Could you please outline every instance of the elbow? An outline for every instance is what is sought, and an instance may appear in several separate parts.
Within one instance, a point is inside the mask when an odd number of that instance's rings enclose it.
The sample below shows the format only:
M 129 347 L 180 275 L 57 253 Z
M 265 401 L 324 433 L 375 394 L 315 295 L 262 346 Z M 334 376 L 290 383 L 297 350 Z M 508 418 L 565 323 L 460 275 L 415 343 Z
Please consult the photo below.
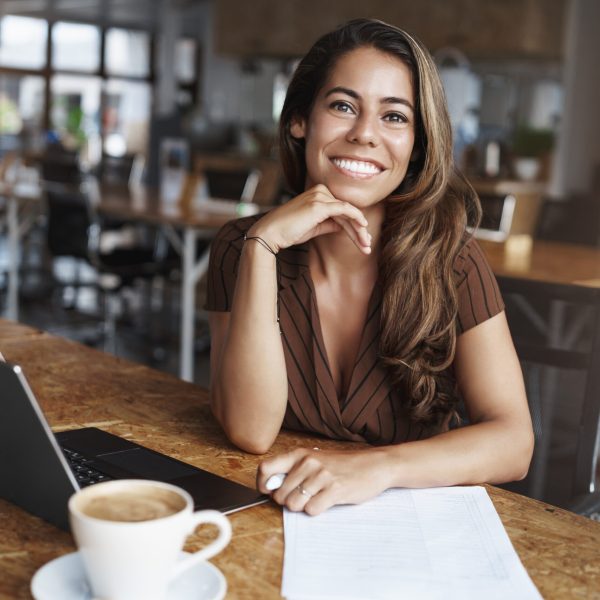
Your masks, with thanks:
M 517 443 L 514 444 L 515 450 L 515 459 L 513 463 L 512 476 L 507 480 L 512 481 L 518 481 L 523 480 L 527 476 L 533 455 L 534 447 L 534 436 L 532 428 L 529 428 L 521 434 Z
M 248 453 L 258 455 L 266 454 L 270 449 L 274 440 L 261 440 L 254 438 L 250 438 L 242 436 L 238 436 L 228 435 L 228 439 L 236 446 L 240 449 Z
M 243 426 L 238 422 L 229 419 L 214 407 L 212 407 L 213 414 L 220 425 L 228 440 L 242 451 L 258 455 L 264 454 L 268 452 L 276 439 L 278 431 L 272 434 L 265 431 L 256 431 L 264 428 L 258 427 L 247 428 Z
M 257 419 L 242 415 L 236 410 L 225 410 L 222 403 L 218 400 L 215 390 L 211 390 L 210 403 L 212 412 L 229 441 L 242 451 L 258 455 L 268 453 L 278 434 L 281 423 L 275 428 L 268 426 L 264 419 Z
M 230 424 L 222 423 L 223 430 L 228 439 L 233 445 L 242 450 L 251 454 L 265 454 L 270 450 L 277 435 L 272 436 L 268 435 L 263 432 L 250 431 L 244 428 Z

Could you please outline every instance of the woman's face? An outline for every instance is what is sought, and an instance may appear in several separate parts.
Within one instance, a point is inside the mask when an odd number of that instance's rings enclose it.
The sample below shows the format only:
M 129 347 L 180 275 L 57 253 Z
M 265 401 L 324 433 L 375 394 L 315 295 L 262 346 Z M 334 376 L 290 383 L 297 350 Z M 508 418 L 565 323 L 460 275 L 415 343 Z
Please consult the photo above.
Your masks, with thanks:
M 306 188 L 319 184 L 325 185 L 336 198 L 349 202 L 360 208 L 368 208 L 390 195 L 404 179 L 413 150 L 415 131 L 415 105 L 412 78 L 408 67 L 397 57 L 368 46 L 348 52 L 338 60 L 317 96 L 308 120 L 300 119 L 292 123 L 291 134 L 297 138 L 304 138 L 307 170 Z

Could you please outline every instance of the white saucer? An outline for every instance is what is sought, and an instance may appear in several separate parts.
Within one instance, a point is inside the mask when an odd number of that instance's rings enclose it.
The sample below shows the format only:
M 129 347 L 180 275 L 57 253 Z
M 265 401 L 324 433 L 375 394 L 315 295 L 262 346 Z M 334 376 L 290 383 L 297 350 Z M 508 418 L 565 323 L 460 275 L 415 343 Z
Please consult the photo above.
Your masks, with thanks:
M 55 559 L 40 568 L 35 574 L 31 582 L 31 592 L 36 600 L 92 600 L 93 596 L 87 582 L 83 564 L 79 552 L 74 552 Z M 195 567 L 191 567 L 168 588 L 167 600 L 221 600 L 225 597 L 227 586 L 225 578 L 219 569 L 209 562 L 204 562 Z M 181 552 L 180 559 L 185 558 L 189 553 Z

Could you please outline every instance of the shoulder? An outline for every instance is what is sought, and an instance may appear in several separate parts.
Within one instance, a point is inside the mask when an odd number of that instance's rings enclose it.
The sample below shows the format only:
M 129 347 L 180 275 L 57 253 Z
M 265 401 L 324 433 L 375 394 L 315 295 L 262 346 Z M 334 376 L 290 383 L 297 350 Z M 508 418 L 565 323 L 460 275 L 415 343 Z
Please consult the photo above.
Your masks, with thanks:
M 244 237 L 247 232 L 263 215 L 263 214 L 240 218 L 230 221 L 223 225 L 211 242 L 211 258 L 212 262 L 222 265 L 228 262 L 232 262 L 236 264 L 241 254 L 244 242 Z
M 458 332 L 462 333 L 496 315 L 505 308 L 495 276 L 481 247 L 477 241 L 471 237 L 466 239 L 463 246 L 455 258 L 453 267 L 456 279 L 458 302 Z
M 480 245 L 473 237 L 469 236 L 464 239 L 462 246 L 454 260 L 453 269 L 457 279 L 457 286 L 459 287 L 465 284 L 471 274 L 491 273 L 491 268 L 485 255 Z
M 244 236 L 247 232 L 263 215 L 262 214 L 236 219 L 228 222 L 220 228 L 213 240 L 213 247 L 220 246 L 232 247 L 240 253 L 244 240 Z

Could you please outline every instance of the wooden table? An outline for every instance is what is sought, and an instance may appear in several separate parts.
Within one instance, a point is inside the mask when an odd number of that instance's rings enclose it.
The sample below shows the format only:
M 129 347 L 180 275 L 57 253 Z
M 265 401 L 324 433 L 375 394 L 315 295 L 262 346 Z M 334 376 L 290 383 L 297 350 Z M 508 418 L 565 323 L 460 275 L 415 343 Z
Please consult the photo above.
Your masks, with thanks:
M 0 349 L 9 361 L 21 365 L 52 427 L 56 430 L 87 426 L 99 427 L 247 485 L 253 485 L 260 457 L 243 453 L 227 441 L 210 414 L 205 390 L 149 368 L 131 363 L 18 324 L 0 320 Z M 544 598 L 600 598 L 600 524 L 565 511 L 488 485 L 488 491 L 521 559 Z M 283 554 L 282 509 L 272 504 L 265 504 L 231 515 L 234 537 L 227 549 L 213 560 L 228 579 L 229 599 L 279 599 Z M 29 598 L 29 583 L 35 571 L 47 561 L 76 549 L 70 535 L 0 499 L 0 599 Z M 270 453 L 277 453 L 297 447 L 356 448 L 361 444 L 336 442 L 283 431 Z M 189 551 L 198 549 L 207 540 L 207 534 L 193 535 L 186 547 Z
M 157 190 L 141 186 L 131 187 L 124 185 L 100 186 L 92 179 L 84 184 L 98 213 L 115 218 L 158 225 L 163 228 L 170 241 L 181 256 L 181 271 L 180 368 L 179 372 L 182 379 L 189 381 L 193 380 L 194 329 L 196 305 L 196 284 L 208 269 L 209 246 L 197 257 L 196 244 L 198 239 L 211 239 L 222 225 L 236 216 L 234 203 L 230 212 L 218 212 L 193 208 L 191 201 L 191 193 L 184 194 L 187 201 L 164 205 Z M 0 196 L 7 197 L 7 217 L 9 266 L 8 283 L 8 296 L 5 317 L 18 320 L 18 301 L 20 250 L 21 240 L 40 208 L 44 194 L 41 185 L 20 185 L 8 186 L 0 184 Z M 33 212 L 24 209 L 35 207 Z
M 504 242 L 479 241 L 496 276 L 505 276 L 519 278 L 524 278 L 552 283 L 583 285 L 595 287 L 600 287 L 600 248 L 589 246 L 532 240 L 529 236 L 513 236 Z

